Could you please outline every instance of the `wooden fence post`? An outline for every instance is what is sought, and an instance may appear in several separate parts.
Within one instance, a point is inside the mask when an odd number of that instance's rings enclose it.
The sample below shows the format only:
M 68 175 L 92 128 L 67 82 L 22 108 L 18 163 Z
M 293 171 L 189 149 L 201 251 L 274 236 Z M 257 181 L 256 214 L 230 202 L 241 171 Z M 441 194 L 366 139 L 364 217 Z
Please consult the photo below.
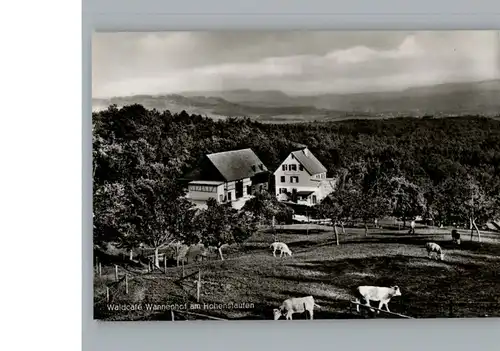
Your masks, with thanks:
M 118 265 L 115 265 L 115 281 L 118 281 Z
M 102 266 L 100 261 L 98 264 L 98 269 L 99 277 L 103 276 L 102 275 Z
M 128 294 L 128 274 L 125 274 L 125 294 L 129 295 Z
M 309 233 L 309 215 L 307 211 L 306 212 L 306 217 L 307 221 L 306 228 L 306 235 L 310 234 Z
M 184 278 L 185 277 L 184 264 L 184 259 L 182 259 L 182 277 Z
M 167 274 L 167 258 L 165 253 L 164 258 L 164 266 L 165 274 Z
M 198 273 L 197 288 L 197 302 L 201 301 L 200 300 L 201 283 L 201 271 L 200 269 Z
M 171 311 L 171 320 L 174 321 L 175 321 L 174 313 L 172 309 Z
M 109 291 L 109 287 L 106 287 L 106 298 L 107 302 L 109 302 L 110 296 Z

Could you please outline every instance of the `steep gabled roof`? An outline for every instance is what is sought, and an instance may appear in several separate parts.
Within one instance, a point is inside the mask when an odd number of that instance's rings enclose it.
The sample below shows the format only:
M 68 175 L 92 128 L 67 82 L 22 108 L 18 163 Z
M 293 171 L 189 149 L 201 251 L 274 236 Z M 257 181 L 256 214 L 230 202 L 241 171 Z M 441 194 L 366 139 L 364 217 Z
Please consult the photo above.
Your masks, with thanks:
M 327 170 L 321 163 L 309 150 L 304 149 L 299 151 L 294 151 L 291 153 L 304 168 L 312 175 L 320 173 L 326 172 Z
M 240 179 L 252 177 L 257 174 L 269 171 L 266 167 L 253 151 L 249 148 L 245 149 L 208 154 L 207 157 L 214 166 L 227 181 L 239 180 Z

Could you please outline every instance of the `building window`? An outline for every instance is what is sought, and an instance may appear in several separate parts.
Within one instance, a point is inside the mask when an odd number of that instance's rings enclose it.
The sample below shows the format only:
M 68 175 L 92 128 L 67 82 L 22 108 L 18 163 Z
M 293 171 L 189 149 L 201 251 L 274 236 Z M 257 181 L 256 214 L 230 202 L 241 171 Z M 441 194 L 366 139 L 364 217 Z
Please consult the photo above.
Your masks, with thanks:
M 285 176 L 281 176 L 280 179 L 281 177 L 281 182 L 284 183 L 285 183 L 286 179 L 285 181 Z
M 289 167 L 290 170 L 293 171 L 297 171 L 297 165 L 295 164 L 290 164 Z
M 297 176 L 291 176 L 290 178 L 290 182 L 293 183 L 298 183 L 299 181 L 299 177 Z
M 316 195 L 313 195 L 312 198 L 312 203 L 315 204 L 317 203 L 317 199 Z
M 260 171 L 261 170 L 263 170 L 264 169 L 263 164 L 259 164 Z
M 251 186 L 247 186 L 247 194 L 250 195 L 251 193 L 251 189 L 252 187 Z
M 232 194 L 233 193 L 229 192 L 227 194 L 228 201 L 231 201 L 232 199 Z
M 287 171 L 287 165 L 285 164 L 282 165 L 282 170 L 285 171 Z
M 217 187 L 213 186 L 203 185 L 190 185 L 189 188 L 190 191 L 203 192 L 217 192 Z
M 223 202 L 224 198 L 222 194 L 220 194 L 219 197 L 220 202 Z
M 303 165 L 299 165 L 299 170 L 301 171 L 305 170 L 304 169 Z

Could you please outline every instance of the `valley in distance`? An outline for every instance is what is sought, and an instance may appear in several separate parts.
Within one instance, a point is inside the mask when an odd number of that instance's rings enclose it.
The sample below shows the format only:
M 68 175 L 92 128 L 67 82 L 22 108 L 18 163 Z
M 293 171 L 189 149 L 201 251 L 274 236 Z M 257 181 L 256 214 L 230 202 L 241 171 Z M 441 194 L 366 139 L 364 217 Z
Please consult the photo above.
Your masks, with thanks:
M 216 119 L 225 119 L 229 117 L 247 117 L 263 123 L 290 123 L 320 121 L 335 121 L 349 119 L 375 119 L 405 117 L 432 117 L 436 118 L 478 115 L 499 119 L 500 101 L 500 79 L 475 82 L 451 83 L 411 88 L 395 91 L 342 94 L 291 95 L 280 91 L 254 91 L 245 89 L 222 91 L 198 92 L 158 95 L 139 95 L 105 98 L 92 98 L 93 111 L 102 110 L 113 104 L 119 107 L 138 103 L 148 109 L 177 112 L 183 111 Z

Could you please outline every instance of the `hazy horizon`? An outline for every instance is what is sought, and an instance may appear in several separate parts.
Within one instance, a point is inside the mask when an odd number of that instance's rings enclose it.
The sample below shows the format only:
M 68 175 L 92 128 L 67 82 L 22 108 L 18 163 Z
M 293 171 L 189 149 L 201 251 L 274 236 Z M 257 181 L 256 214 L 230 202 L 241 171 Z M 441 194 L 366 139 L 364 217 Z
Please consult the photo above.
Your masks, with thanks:
M 178 94 L 197 91 L 254 90 L 276 90 L 293 95 L 370 92 L 403 90 L 407 88 L 448 83 L 490 80 L 500 78 L 500 31 L 420 31 L 414 32 L 392 31 L 277 31 L 273 32 L 257 31 L 194 32 L 132 32 L 94 33 L 92 48 L 92 98 L 103 98 L 138 95 Z
M 291 90 L 287 92 L 275 89 L 268 89 L 256 90 L 243 88 L 222 90 L 203 90 L 179 91 L 164 93 L 142 93 L 127 95 L 120 95 L 101 97 L 92 97 L 92 99 L 99 99 L 106 100 L 116 98 L 123 98 L 141 96 L 141 95 L 150 96 L 182 95 L 190 95 L 198 93 L 218 93 L 243 91 L 254 92 L 279 92 L 291 97 L 302 97 L 322 95 L 344 95 L 380 93 L 403 92 L 415 88 L 438 87 L 436 86 L 451 84 L 468 84 L 500 81 L 500 76 L 499 78 L 462 81 L 457 81 L 441 83 L 416 85 L 400 88 L 392 88 L 373 90 L 369 90 L 350 92 L 295 92 Z

